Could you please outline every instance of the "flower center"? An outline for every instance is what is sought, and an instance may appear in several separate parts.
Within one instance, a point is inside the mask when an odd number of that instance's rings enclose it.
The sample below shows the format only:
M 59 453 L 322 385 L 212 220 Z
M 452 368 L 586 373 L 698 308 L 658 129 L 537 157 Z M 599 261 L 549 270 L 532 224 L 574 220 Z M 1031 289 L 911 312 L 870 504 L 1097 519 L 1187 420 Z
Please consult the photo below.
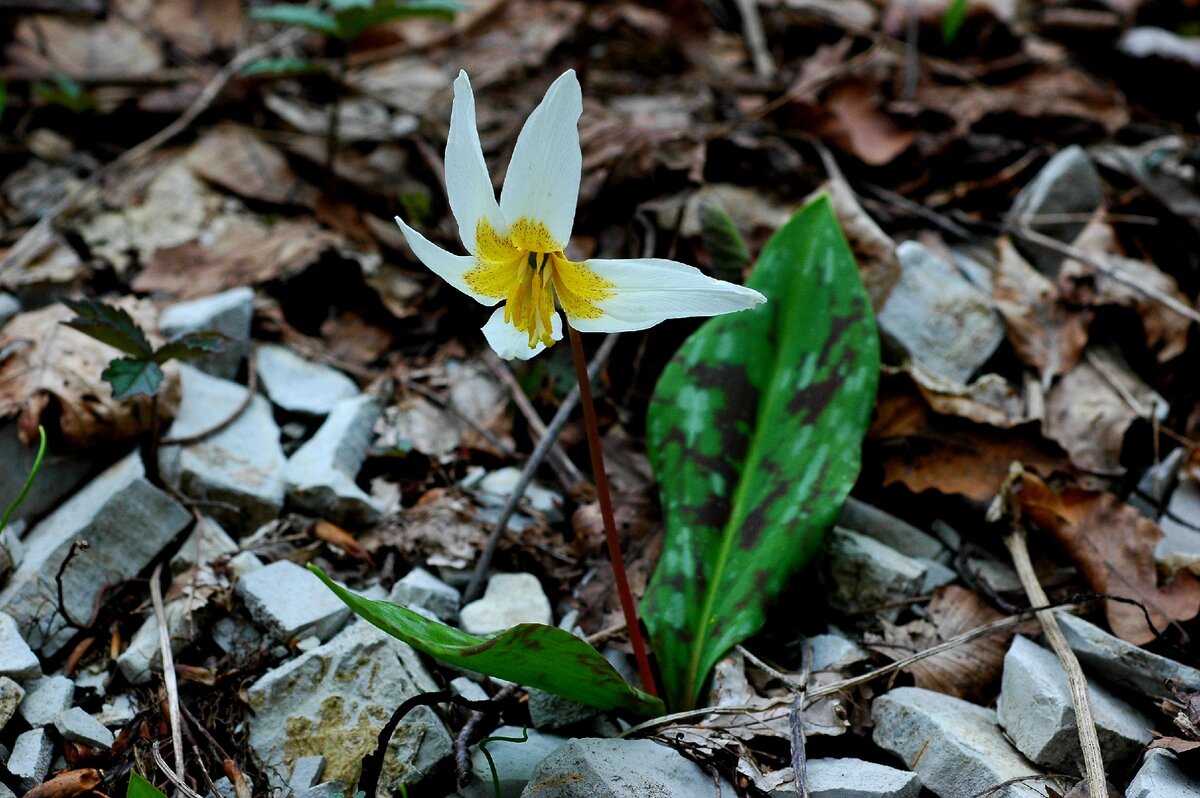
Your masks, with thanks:
M 571 318 L 597 318 L 603 314 L 596 303 L 614 297 L 614 285 L 598 275 L 584 263 L 568 261 L 563 252 L 563 245 L 553 240 L 543 224 L 522 218 L 511 226 L 506 236 L 502 236 L 483 218 L 477 225 L 475 250 L 476 266 L 464 275 L 465 282 L 477 293 L 490 298 L 505 300 L 505 321 L 528 335 L 530 349 L 541 343 L 548 347 L 553 344 L 552 319 L 556 303 Z

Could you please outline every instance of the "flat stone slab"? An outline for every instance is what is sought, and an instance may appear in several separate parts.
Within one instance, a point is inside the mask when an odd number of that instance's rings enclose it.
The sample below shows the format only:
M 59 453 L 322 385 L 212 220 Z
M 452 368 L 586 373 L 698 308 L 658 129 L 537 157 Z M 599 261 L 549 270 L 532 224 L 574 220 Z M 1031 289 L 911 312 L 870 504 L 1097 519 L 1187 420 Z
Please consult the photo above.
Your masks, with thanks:
M 356 396 L 359 390 L 353 380 L 334 368 L 306 360 L 283 346 L 264 344 L 257 349 L 256 369 L 263 388 L 273 404 L 285 411 L 315 416 L 328 415 L 339 401 Z
M 916 774 L 876 763 L 854 758 L 811 759 L 807 763 L 809 798 L 916 798 L 921 790 L 921 781 Z M 799 794 L 793 774 L 779 787 L 770 791 L 770 798 L 790 798 Z M 792 774 L 792 770 L 788 768 L 785 773 Z
M 927 565 L 905 555 L 871 537 L 836 526 L 829 534 L 825 552 L 824 571 L 830 592 L 830 605 L 843 612 L 853 614 L 876 610 L 882 615 L 893 618 L 898 614 L 898 609 L 879 609 L 909 597 L 919 595 L 928 571 Z
M 75 689 L 75 683 L 65 676 L 57 675 L 40 678 L 26 684 L 26 694 L 18 709 L 21 716 L 32 729 L 51 725 L 58 716 L 72 706 Z
M 990 790 L 1009 780 L 1040 775 L 1040 771 L 1012 746 L 1000 730 L 995 711 L 953 697 L 916 687 L 902 687 L 891 691 L 874 702 L 872 712 L 876 725 L 873 736 L 876 745 L 899 757 L 905 765 L 916 772 L 925 787 L 942 798 L 961 798 Z M 1028 798 L 1047 795 L 1044 781 L 1031 779 L 991 792 L 993 798 Z
M 522 623 L 553 624 L 552 611 L 548 600 L 540 583 L 534 575 L 525 573 L 495 574 L 490 580 L 482 598 L 463 607 L 460 613 L 461 628 L 471 634 L 483 635 L 503 630 Z
M 1017 748 L 1034 762 L 1054 772 L 1065 773 L 1081 772 L 1082 754 L 1080 750 L 1075 712 L 1065 671 L 1055 654 L 1024 637 L 1017 635 L 1005 657 L 1001 692 L 997 709 L 998 720 Z M 1103 759 L 1109 771 L 1121 768 L 1135 757 L 1151 739 L 1150 729 L 1156 724 L 1132 706 L 1115 696 L 1098 684 L 1089 682 L 1088 692 Z
M 334 403 L 327 418 L 315 435 L 295 452 L 288 461 L 285 472 L 288 500 L 296 506 L 341 525 L 366 525 L 378 519 L 382 513 L 380 505 L 355 482 L 374 436 L 373 428 L 382 411 L 380 403 L 370 396 L 355 396 Z
M 186 496 L 211 503 L 205 509 L 227 529 L 239 534 L 251 532 L 277 516 L 283 506 L 285 491 L 284 478 L 285 458 L 280 442 L 280 434 L 268 401 L 256 395 L 237 419 L 219 432 L 188 446 L 164 446 L 159 454 L 163 476 Z M 168 433 L 168 437 L 185 438 L 208 430 L 229 418 L 245 401 L 246 386 L 213 377 L 185 364 L 180 364 L 182 398 L 176 419 Z
M 27 643 L 47 656 L 57 655 L 76 633 L 57 610 L 56 574 L 76 540 L 87 540 L 91 547 L 74 555 L 63 574 L 63 604 L 71 617 L 82 624 L 90 620 L 102 591 L 139 575 L 163 549 L 180 535 L 192 518 L 178 502 L 146 480 L 140 456 L 135 452 L 106 470 L 28 533 L 24 560 L 0 595 L 0 610 L 14 616 Z
M 25 642 L 20 632 L 18 622 L 10 615 L 0 612 L 0 676 L 19 681 L 31 679 L 41 675 L 41 667 L 39 659 Z
M 269 672 L 248 688 L 248 697 L 253 714 L 248 720 L 250 746 L 265 770 L 280 786 L 302 757 L 322 755 L 327 759 L 323 779 L 354 784 L 359 778 L 362 759 L 376 748 L 378 734 L 397 706 L 414 695 L 439 689 L 411 648 L 361 620 L 321 646 Z M 400 783 L 412 787 L 451 756 L 451 738 L 442 722 L 430 707 L 419 707 L 405 716 L 392 738 L 381 781 L 383 793 L 397 794 Z
M 66 740 L 89 746 L 107 749 L 112 747 L 115 737 L 103 724 L 79 707 L 74 707 L 58 715 L 54 722 L 55 729 Z
M 540 763 L 521 796 L 525 798 L 632 798 L 636 797 L 671 798 L 715 798 L 735 795 L 732 787 L 722 778 L 715 778 L 672 748 L 647 740 L 597 739 L 571 739 Z
M 1185 774 L 1178 764 L 1175 755 L 1160 749 L 1147 751 L 1146 759 L 1126 791 L 1125 798 L 1200 798 L 1200 781 Z
M 315 636 L 325 641 L 338 632 L 352 613 L 350 609 L 311 572 L 289 561 L 281 560 L 246 574 L 238 582 L 236 590 L 241 595 L 253 619 L 281 642 L 287 644 L 294 640 Z
M 242 286 L 205 297 L 175 304 L 164 309 L 159 318 L 159 328 L 165 336 L 172 337 L 198 332 L 217 332 L 227 337 L 222 350 L 188 362 L 193 366 L 219 378 L 232 379 L 236 376 L 242 361 L 248 353 L 250 333 L 254 310 L 254 292 L 252 288 Z
M 1150 652 L 1123 640 L 1076 616 L 1061 612 L 1056 615 L 1068 643 L 1086 669 L 1100 676 L 1111 685 L 1131 690 L 1138 695 L 1155 698 L 1168 697 L 1172 695 L 1165 685 L 1168 680 L 1176 680 L 1185 688 L 1192 691 L 1200 690 L 1200 670 Z

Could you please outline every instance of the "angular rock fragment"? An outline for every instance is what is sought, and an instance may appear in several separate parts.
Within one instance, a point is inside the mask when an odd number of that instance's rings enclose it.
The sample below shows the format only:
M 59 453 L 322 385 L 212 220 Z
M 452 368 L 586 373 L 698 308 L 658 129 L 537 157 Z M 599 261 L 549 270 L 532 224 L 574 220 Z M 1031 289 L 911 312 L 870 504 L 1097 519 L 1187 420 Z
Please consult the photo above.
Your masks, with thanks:
M 431 612 L 439 619 L 447 623 L 458 622 L 461 600 L 459 592 L 422 568 L 416 567 L 395 583 L 387 599 L 391 602 L 409 607 L 421 607 Z
M 1145 760 L 1126 791 L 1125 798 L 1200 798 L 1200 781 L 1185 774 L 1177 762 L 1175 755 L 1163 749 L 1155 749 L 1147 752 Z
M 21 311 L 21 305 L 18 299 L 10 293 L 0 293 L 0 327 L 2 327 L 13 317 Z
M 22 638 L 17 621 L 8 614 L 0 612 L 0 677 L 6 677 L 18 681 L 22 681 L 35 678 L 41 675 L 41 666 L 38 658 Z
M 256 368 L 264 389 L 273 404 L 285 411 L 313 416 L 326 416 L 339 401 L 356 396 L 359 390 L 350 378 L 333 368 L 306 360 L 285 347 L 276 345 L 261 345 L 257 351 Z
M 49 450 L 44 458 L 38 477 L 33 483 L 27 496 L 13 516 L 14 520 L 33 519 L 55 508 L 63 498 L 70 495 L 88 474 L 96 470 L 103 462 L 84 455 L 56 454 Z M 0 422 L 0 463 L 5 464 L 0 470 L 0 497 L 16 497 L 22 489 L 36 459 L 37 446 L 27 446 L 20 441 L 16 421 Z
M 235 555 L 238 551 L 238 545 L 212 517 L 202 516 L 191 533 L 170 561 L 170 570 L 173 575 L 177 575 L 202 562 L 209 563 L 218 558 Z
M 913 596 L 919 595 L 928 571 L 927 566 L 870 537 L 835 526 L 830 533 L 826 546 L 825 573 L 829 591 L 829 604 L 842 612 L 853 614 L 876 610 L 886 617 L 896 618 L 899 609 L 879 609 Z
M 1104 196 L 1098 172 L 1085 151 L 1077 145 L 1071 145 L 1052 157 L 1033 180 L 1018 195 L 1008 215 L 1010 223 L 1027 227 L 1038 233 L 1048 236 L 1064 244 L 1071 244 L 1084 229 L 1087 218 L 1104 204 Z M 1026 241 L 1019 237 L 1015 239 L 1019 249 L 1040 272 L 1054 278 L 1064 258 L 1062 253 L 1048 247 Z
M 872 762 L 851 758 L 810 759 L 807 764 L 808 789 L 810 798 L 916 798 L 921 790 L 921 782 L 916 774 Z M 790 779 L 770 793 L 770 798 L 790 798 L 799 794 L 792 772 L 790 768 L 785 772 L 791 774 Z
M 1123 640 L 1078 617 L 1058 612 L 1059 622 L 1068 643 L 1087 671 L 1098 675 L 1111 685 L 1127 689 L 1140 696 L 1157 699 L 1172 696 L 1166 684 L 1173 679 L 1185 690 L 1200 691 L 1200 670 L 1150 652 Z
M 248 352 L 251 324 L 253 317 L 254 291 L 250 287 L 241 286 L 199 299 L 178 303 L 164 309 L 159 318 L 159 327 L 162 333 L 169 338 L 200 332 L 215 332 L 226 336 L 222 350 L 190 361 L 194 367 L 219 378 L 230 379 L 236 377 L 242 361 Z
M 115 739 L 113 734 L 101 723 L 79 707 L 74 707 L 62 713 L 55 719 L 54 726 L 63 739 L 92 747 L 107 749 L 111 747 Z
M 490 580 L 482 598 L 463 607 L 460 613 L 461 628 L 471 634 L 484 635 L 503 630 L 521 623 L 553 624 L 550 603 L 536 577 L 526 573 L 495 574 Z
M 326 420 L 314 436 L 291 456 L 285 470 L 288 498 L 291 504 L 341 525 L 366 525 L 378 519 L 383 512 L 377 502 L 354 482 L 372 441 L 374 426 L 382 411 L 379 401 L 367 396 L 356 396 L 336 402 L 332 407 Z
M 11 718 L 16 714 L 18 707 L 25 695 L 25 690 L 11 678 L 0 676 L 0 731 L 2 731 Z
M 156 672 L 162 672 L 162 652 L 159 634 L 159 623 L 156 615 L 150 614 L 134 634 L 128 646 L 117 659 L 118 666 L 127 681 L 134 685 L 148 683 Z M 164 612 L 172 653 L 177 655 L 180 650 L 198 637 L 200 630 L 199 619 L 193 616 L 191 600 L 185 596 L 165 603 Z
M 51 725 L 56 717 L 71 707 L 75 690 L 75 683 L 65 676 L 57 675 L 45 677 L 26 683 L 26 694 L 18 709 L 21 716 L 32 729 Z
M 7 765 L 8 772 L 16 778 L 20 789 L 28 792 L 43 782 L 49 770 L 53 754 L 53 741 L 42 727 L 22 733 L 16 738 Z
M 240 579 L 236 587 L 253 619 L 283 644 L 312 635 L 326 641 L 343 626 L 350 614 L 350 609 L 312 573 L 289 561 L 281 560 L 247 574 Z
M 657 798 L 713 798 L 736 795 L 732 787 L 722 778 L 711 775 L 672 748 L 647 740 L 599 739 L 572 739 L 540 763 L 521 796 L 525 798 L 630 798 L 634 796 L 653 796 Z
M 488 753 L 492 756 L 500 782 L 500 798 L 518 798 L 540 763 L 567 742 L 567 738 L 512 726 L 502 726 L 489 734 L 488 737 L 502 737 L 520 741 L 526 732 L 529 738 L 524 742 L 511 742 L 499 740 L 487 744 Z M 471 750 L 470 770 L 472 777 L 470 783 L 458 792 L 458 798 L 494 798 L 491 772 L 486 759 L 476 744 Z

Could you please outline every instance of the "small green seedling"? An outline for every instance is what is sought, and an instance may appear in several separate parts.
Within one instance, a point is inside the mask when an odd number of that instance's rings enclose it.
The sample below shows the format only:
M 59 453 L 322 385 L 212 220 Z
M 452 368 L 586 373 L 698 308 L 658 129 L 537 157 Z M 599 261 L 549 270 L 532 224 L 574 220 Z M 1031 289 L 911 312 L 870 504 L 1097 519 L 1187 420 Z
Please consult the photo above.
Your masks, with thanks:
M 495 798 L 502 798 L 501 787 L 498 772 L 491 754 L 487 748 L 487 744 L 495 742 L 523 743 L 528 741 L 528 728 L 522 727 L 522 738 L 498 736 L 490 736 L 480 741 L 479 746 L 479 750 L 484 756 L 488 764 L 492 779 Z
M 114 399 L 120 400 L 141 394 L 151 396 L 155 395 L 163 379 L 162 365 L 171 360 L 196 358 L 221 351 L 227 338 L 220 333 L 210 332 L 189 333 L 175 338 L 157 348 L 153 347 L 142 329 L 125 310 L 95 300 L 63 301 L 78 316 L 65 324 L 121 351 L 128 356 L 113 359 L 101 375 L 102 379 L 111 385 Z
M 26 481 L 16 499 L 10 504 L 0 520 L 0 534 L 4 531 L 13 515 L 24 501 L 41 469 L 47 448 L 47 435 L 44 427 L 39 425 L 38 429 L 39 435 L 39 445 L 35 460 Z
M 96 105 L 96 98 L 94 94 L 83 87 L 80 83 L 61 73 L 56 72 L 51 77 L 49 82 L 38 82 L 33 84 L 32 91 L 35 97 L 48 104 L 60 106 L 75 113 L 80 113 L 93 109 Z
M 969 0 L 953 0 L 947 8 L 942 18 L 941 24 L 943 44 L 950 45 L 955 41 L 966 19 L 968 10 Z

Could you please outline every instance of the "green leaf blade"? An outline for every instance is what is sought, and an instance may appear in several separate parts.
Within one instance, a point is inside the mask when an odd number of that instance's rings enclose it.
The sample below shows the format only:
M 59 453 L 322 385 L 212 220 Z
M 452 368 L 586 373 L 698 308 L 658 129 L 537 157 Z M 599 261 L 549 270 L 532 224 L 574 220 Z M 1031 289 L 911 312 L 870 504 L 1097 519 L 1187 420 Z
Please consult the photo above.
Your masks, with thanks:
M 326 65 L 309 59 L 294 57 L 256 59 L 241 69 L 239 74 L 244 77 L 275 78 L 306 75 L 311 74 L 326 74 L 329 70 Z
M 156 788 L 147 780 L 134 771 L 131 771 L 129 784 L 127 789 L 126 798 L 167 798 L 167 796 Z
M 688 339 L 660 377 L 648 414 L 647 445 L 660 486 L 666 533 L 662 557 L 644 599 L 644 610 L 672 707 L 693 707 L 713 665 L 731 647 L 756 632 L 764 623 L 766 606 L 815 555 L 859 472 L 861 444 L 874 402 L 879 368 L 878 336 L 866 291 L 827 198 L 818 199 L 804 208 L 768 242 L 748 283 L 769 298 L 760 308 L 710 320 Z
M 153 350 L 145 334 L 140 327 L 124 309 L 95 300 L 64 300 L 64 304 L 78 317 L 63 323 L 68 326 L 134 357 L 149 357 Z
M 251 18 L 260 21 L 296 26 L 319 33 L 337 36 L 339 32 L 338 26 L 333 17 L 316 9 L 298 5 L 281 5 L 252 9 Z
M 950 45 L 955 41 L 967 17 L 969 0 L 953 0 L 942 17 L 941 26 L 943 45 Z
M 145 360 L 137 358 L 122 358 L 113 360 L 101 374 L 101 378 L 111 385 L 114 399 L 120 400 L 139 395 L 153 396 L 162 382 L 164 375 L 159 365 L 151 360 Z
M 603 710 L 625 709 L 643 716 L 658 716 L 664 709 L 661 701 L 627 684 L 602 655 L 584 641 L 566 631 L 539 624 L 522 624 L 488 637 L 475 636 L 428 619 L 402 606 L 364 598 L 331 580 L 320 568 L 310 565 L 310 569 L 356 613 L 380 629 L 420 651 L 453 665 L 539 689 Z
M 223 351 L 230 338 L 218 332 L 195 332 L 180 336 L 168 342 L 154 352 L 153 359 L 155 363 L 162 364 L 173 359 L 193 359 L 202 357 L 206 355 Z

